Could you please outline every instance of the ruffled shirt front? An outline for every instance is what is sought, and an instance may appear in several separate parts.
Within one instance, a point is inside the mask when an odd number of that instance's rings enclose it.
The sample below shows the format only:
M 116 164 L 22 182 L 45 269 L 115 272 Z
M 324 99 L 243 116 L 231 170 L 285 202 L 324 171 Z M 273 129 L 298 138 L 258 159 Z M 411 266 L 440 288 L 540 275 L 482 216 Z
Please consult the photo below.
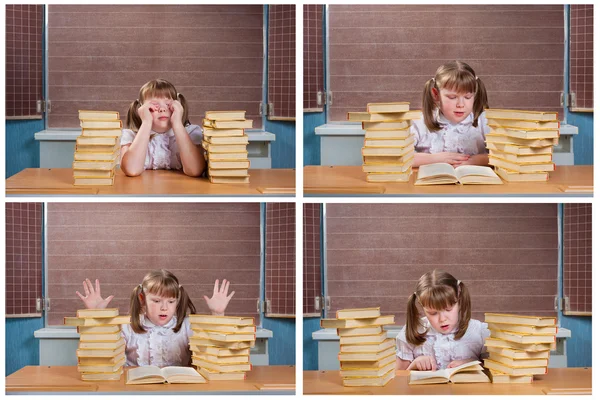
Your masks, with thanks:
M 440 333 L 433 329 L 426 317 L 422 317 L 421 324 L 425 327 L 419 332 L 425 332 L 425 343 L 417 346 L 409 343 L 406 338 L 406 324 L 396 337 L 397 351 L 397 357 L 403 360 L 411 361 L 420 356 L 425 355 L 434 356 L 438 369 L 445 369 L 449 363 L 456 360 L 479 359 L 484 350 L 484 340 L 491 335 L 486 323 L 471 318 L 467 330 L 462 338 L 457 340 L 454 337 L 456 330 L 452 332 L 445 334 Z
M 151 138 L 149 142 L 144 165 L 144 169 L 169 169 L 182 170 L 182 166 L 179 147 L 172 128 L 168 131 L 163 133 L 157 133 L 151 130 Z M 192 141 L 196 145 L 201 145 L 203 136 L 202 129 L 199 125 L 189 125 L 185 127 Z M 122 129 L 121 146 L 127 145 L 132 143 L 137 133 L 129 129 Z
M 139 334 L 133 331 L 130 324 L 126 324 L 122 325 L 122 334 L 126 343 L 126 366 L 146 366 L 151 365 L 160 367 L 171 366 L 186 366 L 190 365 L 191 355 L 189 348 L 189 338 L 192 334 L 191 325 L 188 317 L 185 318 L 180 330 L 176 333 L 172 329 L 177 323 L 177 318 L 174 316 L 165 326 L 157 326 L 147 319 L 141 314 L 140 321 L 146 332 Z
M 485 137 L 490 131 L 485 114 L 483 112 L 478 119 L 478 126 L 474 128 L 473 123 L 474 117 L 473 113 L 469 114 L 464 120 L 457 124 L 453 124 L 440 113 L 437 113 L 437 120 L 442 128 L 438 131 L 429 131 L 424 122 L 423 118 L 413 121 L 410 129 L 415 137 L 415 149 L 417 152 L 428 153 L 452 152 L 470 155 L 474 155 L 486 153 L 485 142 Z

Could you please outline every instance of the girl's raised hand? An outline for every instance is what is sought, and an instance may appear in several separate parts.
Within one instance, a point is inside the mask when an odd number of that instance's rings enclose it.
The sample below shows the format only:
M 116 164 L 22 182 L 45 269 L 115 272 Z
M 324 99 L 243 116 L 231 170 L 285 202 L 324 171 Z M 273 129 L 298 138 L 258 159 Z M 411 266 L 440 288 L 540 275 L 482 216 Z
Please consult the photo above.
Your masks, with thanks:
M 215 282 L 214 288 L 213 295 L 210 299 L 206 296 L 203 296 L 207 304 L 213 315 L 217 315 L 220 316 L 224 315 L 225 310 L 230 300 L 236 292 L 234 290 L 228 295 L 229 284 L 230 282 L 224 279 L 220 288 L 219 287 L 219 282 L 218 278 Z
M 153 112 L 157 111 L 157 106 L 151 102 L 146 102 L 146 103 L 140 106 L 137 111 L 139 116 L 142 120 L 142 122 L 147 122 L 151 123 L 153 122 L 153 118 L 152 113 Z
M 183 115 L 184 109 L 183 111 L 183 107 L 181 104 L 178 100 L 173 100 L 169 105 L 169 109 L 171 112 L 171 118 L 170 116 L 171 125 L 174 125 L 182 122 Z
M 437 363 L 434 356 L 423 355 L 414 359 L 407 369 L 410 370 L 421 370 L 419 371 L 429 370 L 433 371 L 437 370 Z
M 84 303 L 87 309 L 102 309 L 106 308 L 108 304 L 114 297 L 113 295 L 108 296 L 106 299 L 102 299 L 100 288 L 100 284 L 98 279 L 96 279 L 95 284 L 95 289 L 94 287 L 89 279 L 85 278 L 87 279 L 83 282 L 85 297 L 78 291 L 76 293 L 81 299 Z

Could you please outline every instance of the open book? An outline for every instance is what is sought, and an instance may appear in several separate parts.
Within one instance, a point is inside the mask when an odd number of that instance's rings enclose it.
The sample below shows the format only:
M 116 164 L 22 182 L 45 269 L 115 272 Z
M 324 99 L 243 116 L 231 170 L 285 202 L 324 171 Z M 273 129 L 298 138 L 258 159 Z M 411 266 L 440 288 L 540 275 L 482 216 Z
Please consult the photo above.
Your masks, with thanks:
M 433 163 L 435 164 L 420 165 L 415 185 L 421 185 L 458 184 L 503 184 L 503 182 L 491 168 L 484 166 L 465 165 L 454 168 L 452 165 L 445 163 Z
M 127 372 L 126 384 L 140 384 L 163 383 L 206 383 L 206 379 L 193 368 L 189 367 L 182 367 L 172 366 L 161 368 L 154 366 L 143 366 L 130 369 Z
M 415 385 L 420 384 L 456 383 L 473 383 L 490 382 L 489 378 L 483 371 L 480 361 L 476 360 L 456 367 L 433 371 L 410 371 L 409 384 Z

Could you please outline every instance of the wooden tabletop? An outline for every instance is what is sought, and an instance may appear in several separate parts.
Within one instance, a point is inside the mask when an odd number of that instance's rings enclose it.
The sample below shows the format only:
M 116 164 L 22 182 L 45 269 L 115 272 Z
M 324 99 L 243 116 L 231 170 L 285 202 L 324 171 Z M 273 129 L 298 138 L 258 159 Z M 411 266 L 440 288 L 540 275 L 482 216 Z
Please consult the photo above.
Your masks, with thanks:
M 108 186 L 73 186 L 73 170 L 69 168 L 30 168 L 22 171 L 6 179 L 6 195 L 186 195 L 202 196 L 206 195 L 233 196 L 287 196 L 295 194 L 295 169 L 250 169 L 250 184 L 212 184 L 205 178 L 198 178 L 186 176 L 183 172 L 170 170 L 148 170 L 136 177 L 127 177 L 120 169 L 116 170 L 114 185 Z
M 242 381 L 213 381 L 202 384 L 161 384 L 125 385 L 125 373 L 119 381 L 82 381 L 76 366 L 27 366 L 6 377 L 6 393 L 36 393 L 45 392 L 53 394 L 80 392 L 113 393 L 117 392 L 131 394 L 146 392 L 158 393 L 201 394 L 295 394 L 295 366 L 253 366 L 253 370 L 247 373 L 247 379 Z
M 397 371 L 395 378 L 383 387 L 344 387 L 338 371 L 303 371 L 303 387 L 304 394 L 337 394 L 418 395 L 462 394 L 497 395 L 517 394 L 521 395 L 530 394 L 536 395 L 551 394 L 591 394 L 592 382 L 592 368 L 550 368 L 547 375 L 535 376 L 533 384 L 494 384 L 488 383 L 454 384 L 408 385 L 408 379 L 409 371 Z
M 392 195 L 415 196 L 471 196 L 475 195 L 490 196 L 500 196 L 504 195 L 517 196 L 580 196 L 591 197 L 593 188 L 593 164 L 584 166 L 557 166 L 555 171 L 549 173 L 549 181 L 543 182 L 505 183 L 501 185 L 444 185 L 414 186 L 418 170 L 414 170 L 409 182 L 405 183 L 368 183 L 361 166 L 304 166 L 304 194 L 309 195 Z

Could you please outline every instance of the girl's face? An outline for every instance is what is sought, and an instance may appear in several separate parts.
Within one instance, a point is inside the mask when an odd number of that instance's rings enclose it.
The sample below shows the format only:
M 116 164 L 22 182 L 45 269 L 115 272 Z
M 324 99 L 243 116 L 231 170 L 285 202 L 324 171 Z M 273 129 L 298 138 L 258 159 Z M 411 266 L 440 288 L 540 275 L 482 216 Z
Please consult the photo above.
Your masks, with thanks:
M 447 119 L 453 124 L 457 124 L 467 118 L 472 111 L 475 98 L 474 93 L 461 93 L 446 89 L 441 89 L 438 94 L 438 90 L 434 88 L 433 93 L 435 99 L 438 104 L 440 111 L 444 116 Z
M 177 306 L 177 298 L 169 298 L 163 297 L 153 294 L 146 294 L 146 317 L 154 324 L 158 326 L 164 326 L 172 319 L 176 312 Z
M 426 317 L 430 323 L 433 328 L 438 332 L 444 334 L 449 333 L 453 331 L 458 327 L 459 317 L 459 307 L 457 302 L 453 306 L 441 310 L 437 310 L 426 307 L 423 307 Z
M 159 133 L 163 133 L 171 129 L 171 124 L 170 120 L 172 112 L 171 109 L 171 104 L 173 100 L 169 98 L 160 98 L 152 97 L 144 101 L 144 104 L 150 104 L 150 110 L 153 116 L 152 131 Z

